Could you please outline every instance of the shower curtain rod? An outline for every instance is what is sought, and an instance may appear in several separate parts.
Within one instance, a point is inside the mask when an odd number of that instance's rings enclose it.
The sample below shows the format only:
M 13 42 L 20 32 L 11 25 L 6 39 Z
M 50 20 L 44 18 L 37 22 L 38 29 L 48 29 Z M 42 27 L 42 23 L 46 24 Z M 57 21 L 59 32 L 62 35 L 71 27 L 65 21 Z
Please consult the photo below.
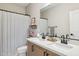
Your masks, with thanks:
M 47 20 L 49 19 L 40 17 L 40 19 L 43 19 Z
M 13 13 L 22 15 L 27 16 L 31 16 L 28 14 L 24 14 L 16 12 L 6 10 L 2 9 L 0 9 L 0 11 L 3 11 Z

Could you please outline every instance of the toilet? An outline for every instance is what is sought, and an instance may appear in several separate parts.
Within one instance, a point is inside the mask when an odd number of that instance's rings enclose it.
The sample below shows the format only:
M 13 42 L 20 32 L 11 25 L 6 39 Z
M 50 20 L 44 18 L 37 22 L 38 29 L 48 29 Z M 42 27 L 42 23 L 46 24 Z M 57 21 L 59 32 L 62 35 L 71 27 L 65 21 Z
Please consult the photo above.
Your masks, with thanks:
M 26 56 L 27 54 L 27 44 L 26 46 L 22 46 L 17 48 L 16 51 L 16 56 Z

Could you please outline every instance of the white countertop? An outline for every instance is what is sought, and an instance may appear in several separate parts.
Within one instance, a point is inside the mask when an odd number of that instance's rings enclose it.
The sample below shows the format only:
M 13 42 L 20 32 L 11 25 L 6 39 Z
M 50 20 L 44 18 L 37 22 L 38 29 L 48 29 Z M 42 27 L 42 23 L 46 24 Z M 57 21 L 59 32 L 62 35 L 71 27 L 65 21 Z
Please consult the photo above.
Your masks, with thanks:
M 54 44 L 56 43 L 60 43 L 59 39 L 57 42 L 46 41 L 48 40 L 42 40 L 38 38 L 27 38 L 27 40 L 37 45 L 50 51 L 62 56 L 79 56 L 79 46 L 77 45 L 68 44 L 68 45 L 72 45 L 73 47 L 73 48 L 65 50 L 57 47 L 54 47 Z M 52 47 L 51 45 L 52 43 Z

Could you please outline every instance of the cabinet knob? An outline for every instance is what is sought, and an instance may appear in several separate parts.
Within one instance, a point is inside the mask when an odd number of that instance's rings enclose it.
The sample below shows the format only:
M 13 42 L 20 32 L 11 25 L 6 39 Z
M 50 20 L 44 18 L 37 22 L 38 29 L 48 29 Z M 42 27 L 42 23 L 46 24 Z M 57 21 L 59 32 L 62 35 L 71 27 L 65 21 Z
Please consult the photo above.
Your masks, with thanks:
M 46 54 L 46 52 L 44 52 L 44 57 Z
M 34 46 L 32 44 L 32 53 L 34 50 Z
M 46 53 L 46 57 L 47 56 L 50 54 Z

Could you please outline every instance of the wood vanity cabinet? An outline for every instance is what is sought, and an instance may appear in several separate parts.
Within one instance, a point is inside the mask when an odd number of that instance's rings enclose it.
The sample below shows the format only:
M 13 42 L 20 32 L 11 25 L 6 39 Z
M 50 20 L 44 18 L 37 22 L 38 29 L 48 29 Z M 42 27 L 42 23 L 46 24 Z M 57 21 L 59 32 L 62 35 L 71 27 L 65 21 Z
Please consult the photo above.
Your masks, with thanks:
M 34 44 L 33 44 L 28 41 L 27 52 L 28 57 L 29 56 L 32 56 L 34 54 L 33 49 Z
M 46 50 L 32 43 L 28 41 L 28 45 L 27 54 L 29 56 L 44 56 L 45 54 L 45 52 Z
M 30 42 L 28 40 L 28 44 L 27 55 L 30 56 L 58 56 L 58 55 L 54 53 L 43 48 Z
M 46 56 L 59 56 L 59 55 L 53 52 L 47 50 L 46 52 Z

